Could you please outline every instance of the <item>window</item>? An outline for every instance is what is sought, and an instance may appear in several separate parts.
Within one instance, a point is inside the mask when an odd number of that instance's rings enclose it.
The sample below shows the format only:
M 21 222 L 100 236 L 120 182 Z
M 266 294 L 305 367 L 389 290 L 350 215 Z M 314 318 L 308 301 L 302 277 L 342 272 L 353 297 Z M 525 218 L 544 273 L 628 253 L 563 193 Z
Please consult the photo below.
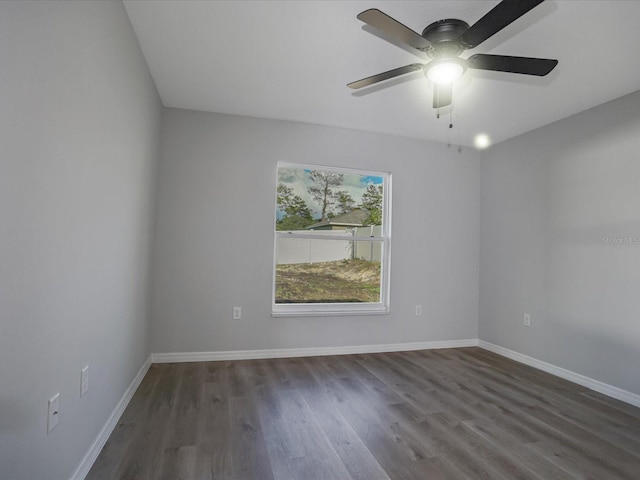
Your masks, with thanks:
M 279 163 L 277 170 L 277 190 L 276 197 L 273 299 L 273 316 L 296 315 L 333 315 L 389 313 L 390 216 L 391 176 L 386 173 L 307 165 Z

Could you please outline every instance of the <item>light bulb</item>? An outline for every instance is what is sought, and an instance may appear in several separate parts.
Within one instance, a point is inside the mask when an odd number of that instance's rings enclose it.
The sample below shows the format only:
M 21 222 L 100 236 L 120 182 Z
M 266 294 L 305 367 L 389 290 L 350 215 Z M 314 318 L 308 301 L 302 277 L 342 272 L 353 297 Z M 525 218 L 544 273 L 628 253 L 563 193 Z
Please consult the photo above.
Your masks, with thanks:
M 442 59 L 434 60 L 427 65 L 426 72 L 427 77 L 434 82 L 440 84 L 446 84 L 451 83 L 460 77 L 466 71 L 466 63 L 462 60 L 458 58 L 444 58 Z
M 488 135 L 484 134 L 479 134 L 475 136 L 474 140 L 474 144 L 476 148 L 480 149 L 484 149 L 490 146 L 491 142 L 490 138 Z

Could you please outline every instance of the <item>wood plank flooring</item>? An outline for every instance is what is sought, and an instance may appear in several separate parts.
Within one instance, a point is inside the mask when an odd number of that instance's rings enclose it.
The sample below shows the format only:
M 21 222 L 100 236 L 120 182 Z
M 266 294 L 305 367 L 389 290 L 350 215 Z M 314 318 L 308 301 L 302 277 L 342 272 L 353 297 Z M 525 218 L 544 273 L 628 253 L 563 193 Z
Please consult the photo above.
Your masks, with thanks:
M 477 479 L 500 480 L 640 479 L 640 410 L 572 383 L 475 347 L 378 354 L 152 365 L 89 474 L 87 480 L 127 479 L 238 480 L 410 480 Z

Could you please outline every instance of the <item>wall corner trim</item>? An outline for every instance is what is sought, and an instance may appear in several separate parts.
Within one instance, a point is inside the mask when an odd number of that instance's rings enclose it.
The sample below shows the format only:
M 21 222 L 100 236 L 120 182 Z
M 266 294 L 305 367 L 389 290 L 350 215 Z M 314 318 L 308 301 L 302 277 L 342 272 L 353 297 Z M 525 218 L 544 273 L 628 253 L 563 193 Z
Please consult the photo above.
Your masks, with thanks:
M 365 345 L 334 347 L 317 347 L 286 349 L 273 349 L 251 350 L 207 352 L 165 353 L 152 353 L 151 358 L 153 363 L 170 363 L 229 360 L 247 360 L 273 358 L 281 358 L 338 355 L 403 351 L 466 347 L 477 346 L 477 339 L 462 339 L 460 340 L 451 340 L 403 343 L 372 345 Z
M 554 365 L 500 346 L 482 340 L 478 340 L 479 347 L 497 354 L 557 376 L 613 398 L 640 408 L 640 395 L 616 387 Z
M 134 394 L 144 378 L 152 363 L 151 354 L 145 361 L 118 403 L 97 437 L 80 463 L 69 480 L 84 480 L 115 427 Z

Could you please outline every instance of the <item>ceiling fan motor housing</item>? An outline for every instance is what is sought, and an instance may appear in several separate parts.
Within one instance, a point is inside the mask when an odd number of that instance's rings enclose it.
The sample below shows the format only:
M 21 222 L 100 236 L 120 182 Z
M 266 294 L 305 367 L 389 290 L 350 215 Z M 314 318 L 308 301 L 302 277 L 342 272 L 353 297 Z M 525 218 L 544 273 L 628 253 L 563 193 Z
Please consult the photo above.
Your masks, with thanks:
M 423 30 L 421 36 L 430 42 L 430 45 L 426 52 L 431 58 L 443 58 L 456 57 L 466 49 L 458 40 L 460 37 L 469 27 L 467 23 L 458 19 L 443 19 L 432 23 Z

